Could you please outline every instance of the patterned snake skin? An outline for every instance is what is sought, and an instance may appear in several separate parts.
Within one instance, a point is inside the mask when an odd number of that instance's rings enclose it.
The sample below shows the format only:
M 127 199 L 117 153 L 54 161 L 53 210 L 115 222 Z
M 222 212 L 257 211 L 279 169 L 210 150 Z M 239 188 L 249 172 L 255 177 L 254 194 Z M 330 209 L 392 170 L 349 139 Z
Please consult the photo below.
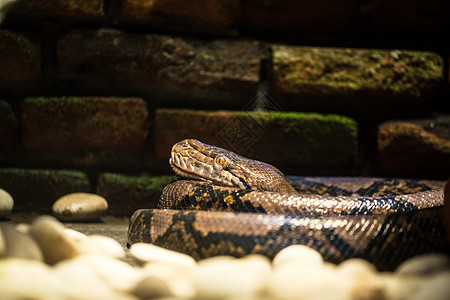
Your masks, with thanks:
M 219 255 L 243 256 L 252 253 L 261 253 L 271 258 L 279 251 L 290 244 L 302 244 L 314 248 L 322 254 L 325 260 L 337 263 L 352 257 L 364 258 L 372 262 L 381 270 L 392 270 L 408 257 L 427 252 L 445 252 L 448 246 L 443 219 L 443 190 L 444 182 L 419 180 L 339 177 L 291 177 L 287 179 L 279 170 L 269 164 L 245 158 L 225 149 L 204 144 L 196 140 L 182 140 L 172 147 L 170 165 L 176 174 L 189 180 L 178 180 L 166 186 L 160 199 L 159 209 L 144 209 L 136 211 L 131 218 L 128 233 L 128 243 L 146 242 L 189 254 L 198 259 Z

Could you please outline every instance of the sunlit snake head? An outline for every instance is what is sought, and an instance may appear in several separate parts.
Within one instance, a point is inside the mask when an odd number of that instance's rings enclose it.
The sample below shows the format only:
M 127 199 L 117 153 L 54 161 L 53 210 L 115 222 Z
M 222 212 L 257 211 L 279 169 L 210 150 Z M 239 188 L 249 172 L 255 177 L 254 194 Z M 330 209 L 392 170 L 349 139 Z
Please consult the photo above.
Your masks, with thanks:
M 228 150 L 218 147 L 206 144 L 194 139 L 186 139 L 177 143 L 172 147 L 171 156 L 169 162 L 174 172 L 178 175 L 186 178 L 209 181 L 217 185 L 247 189 L 282 192 L 296 193 L 295 191 L 286 180 L 283 174 L 276 168 L 268 164 L 254 160 L 248 159 Z

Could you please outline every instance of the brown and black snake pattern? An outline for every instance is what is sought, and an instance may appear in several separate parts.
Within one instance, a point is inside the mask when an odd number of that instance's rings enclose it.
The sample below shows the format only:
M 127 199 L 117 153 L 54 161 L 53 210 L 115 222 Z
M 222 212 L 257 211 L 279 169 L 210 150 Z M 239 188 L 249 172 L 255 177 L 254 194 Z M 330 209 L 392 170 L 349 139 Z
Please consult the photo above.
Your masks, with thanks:
M 162 194 L 158 209 L 144 209 L 136 211 L 131 218 L 128 233 L 128 243 L 146 242 L 192 255 L 196 259 L 219 255 L 231 255 L 239 257 L 252 253 L 260 253 L 272 258 L 278 251 L 292 244 L 302 244 L 314 248 L 322 254 L 325 260 L 337 263 L 352 257 L 364 258 L 372 262 L 381 270 L 392 270 L 408 257 L 427 252 L 446 252 L 448 247 L 443 218 L 443 182 L 437 181 L 353 177 L 290 177 L 286 179 L 279 170 L 267 164 L 242 157 L 232 152 L 193 140 L 184 140 L 173 146 L 170 163 L 175 173 L 190 180 L 178 180 L 166 186 Z

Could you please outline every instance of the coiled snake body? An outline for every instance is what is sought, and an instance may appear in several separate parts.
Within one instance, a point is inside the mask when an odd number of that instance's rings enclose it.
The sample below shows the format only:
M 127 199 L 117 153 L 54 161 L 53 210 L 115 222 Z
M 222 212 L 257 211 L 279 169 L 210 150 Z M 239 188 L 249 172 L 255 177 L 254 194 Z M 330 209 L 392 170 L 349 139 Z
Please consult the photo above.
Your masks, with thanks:
M 163 190 L 158 209 L 144 209 L 136 211 L 131 218 L 128 234 L 128 243 L 147 242 L 192 255 L 196 259 L 219 255 L 243 256 L 252 253 L 261 253 L 271 258 L 281 249 L 292 244 L 303 244 L 318 250 L 326 260 L 337 263 L 351 257 L 361 257 L 369 260 L 382 270 L 393 269 L 405 259 L 424 252 L 444 251 L 448 248 L 443 221 L 443 182 L 436 181 L 364 178 L 326 177 L 292 177 L 289 182 L 279 170 L 269 164 L 245 158 L 225 149 L 204 144 L 196 140 L 190 139 L 175 144 L 171 151 L 170 165 L 176 174 L 187 179 L 174 181 Z

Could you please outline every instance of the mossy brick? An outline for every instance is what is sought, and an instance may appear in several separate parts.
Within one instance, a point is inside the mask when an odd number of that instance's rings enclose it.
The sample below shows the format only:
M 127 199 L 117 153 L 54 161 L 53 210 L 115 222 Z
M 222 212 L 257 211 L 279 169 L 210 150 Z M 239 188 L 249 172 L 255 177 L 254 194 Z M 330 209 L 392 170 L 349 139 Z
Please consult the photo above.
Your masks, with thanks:
M 277 92 L 281 93 L 300 94 L 345 95 L 363 95 L 374 94 L 387 97 L 418 98 L 426 97 L 435 92 L 443 77 L 443 59 L 435 53 L 418 51 L 396 50 L 354 49 L 304 47 L 280 45 L 272 45 L 273 53 L 274 72 L 273 85 Z
M 273 55 L 273 74 L 272 85 L 275 96 L 282 104 L 282 97 L 290 98 L 291 102 L 286 102 L 288 109 L 312 111 L 341 113 L 362 119 L 367 118 L 387 118 L 395 116 L 408 116 L 424 114 L 428 100 L 434 97 L 443 78 L 443 60 L 439 55 L 429 52 L 398 50 L 355 49 L 306 47 L 282 45 L 272 45 Z
M 415 36 L 429 36 L 448 35 L 450 26 L 450 6 L 448 1 L 436 0 L 430 0 L 426 1 L 420 0 L 375 0 L 370 2 L 370 11 L 373 30 L 379 33 L 386 33 L 392 35 L 410 35 L 413 31 Z
M 340 1 L 326 0 L 305 1 L 291 0 L 285 0 L 281 1 L 273 0 L 267 0 L 263 1 L 255 0 L 242 1 L 242 11 L 239 23 L 246 27 L 253 29 L 258 29 L 269 30 L 269 32 L 281 32 L 286 31 L 290 32 L 315 33 L 324 33 L 328 34 L 350 29 L 354 24 L 358 6 L 357 0 L 344 0 Z
M 152 15 L 156 14 L 163 15 L 173 18 L 190 20 L 195 21 L 225 24 L 232 24 L 240 14 L 241 5 L 239 0 L 190 0 L 192 1 L 176 0 L 125 0 L 123 3 L 123 11 L 128 14 L 142 15 L 145 14 Z
M 0 152 L 5 151 L 10 151 L 15 148 L 18 144 L 18 124 L 16 116 L 8 102 L 0 100 Z
M 36 79 L 39 77 L 41 70 L 41 61 L 40 46 L 36 42 L 25 35 L 24 34 L 7 30 L 0 30 L 0 81 L 9 82 L 24 81 L 28 81 Z
M 113 82 L 118 86 L 130 87 L 129 85 L 145 89 L 152 88 L 165 88 L 169 91 L 176 89 L 182 89 L 190 91 L 196 89 L 200 91 L 210 90 L 235 91 L 256 91 L 259 75 L 259 70 L 261 55 L 260 47 L 258 42 L 245 40 L 215 40 L 209 41 L 194 39 L 186 39 L 160 35 L 128 33 L 117 30 L 107 29 L 100 30 L 76 30 L 64 36 L 58 41 L 57 52 L 58 61 L 62 68 L 83 76 L 90 76 L 96 79 L 101 78 L 108 82 Z
M 377 166 L 379 172 L 385 175 L 390 175 L 408 177 L 425 177 L 447 179 L 450 175 L 450 119 L 446 118 L 441 119 L 427 120 L 392 121 L 381 124 L 378 131 L 378 143 Z
M 18 212 L 31 211 L 41 213 L 50 213 L 54 202 L 60 197 L 66 194 L 76 192 L 90 192 L 90 186 L 89 180 L 86 174 L 80 171 L 66 170 L 23 169 L 6 168 L 0 168 L 0 187 L 10 193 L 14 199 L 14 212 Z
M 71 17 L 91 19 L 104 16 L 104 0 L 28 0 L 26 1 L 18 1 L 12 8 L 10 13 L 14 16 L 27 16 L 33 18 L 60 17 Z
M 158 157 L 165 159 L 170 158 L 170 149 L 174 143 L 187 138 L 194 138 L 206 143 L 226 148 L 248 157 L 271 163 L 292 174 L 324 174 L 337 171 L 348 172 L 353 166 L 357 152 L 357 123 L 352 119 L 337 115 L 325 115 L 310 113 L 282 112 L 244 112 L 216 111 L 210 112 L 202 111 L 167 109 L 157 109 L 155 119 L 155 150 Z
M 145 143 L 148 133 L 148 113 L 145 102 L 138 98 L 91 97 L 62 97 L 58 98 L 28 98 L 24 100 L 22 117 L 23 131 L 23 143 L 27 148 L 40 149 L 52 149 L 74 148 L 78 149 L 95 148 L 123 148 L 142 147 Z
M 176 176 L 172 175 L 162 176 L 140 176 L 110 173 L 104 173 L 99 176 L 97 188 L 97 193 L 105 197 L 109 204 L 109 213 L 115 215 L 121 215 L 130 216 L 136 210 L 142 208 L 156 208 L 158 202 L 162 191 L 165 186 L 176 179 Z

